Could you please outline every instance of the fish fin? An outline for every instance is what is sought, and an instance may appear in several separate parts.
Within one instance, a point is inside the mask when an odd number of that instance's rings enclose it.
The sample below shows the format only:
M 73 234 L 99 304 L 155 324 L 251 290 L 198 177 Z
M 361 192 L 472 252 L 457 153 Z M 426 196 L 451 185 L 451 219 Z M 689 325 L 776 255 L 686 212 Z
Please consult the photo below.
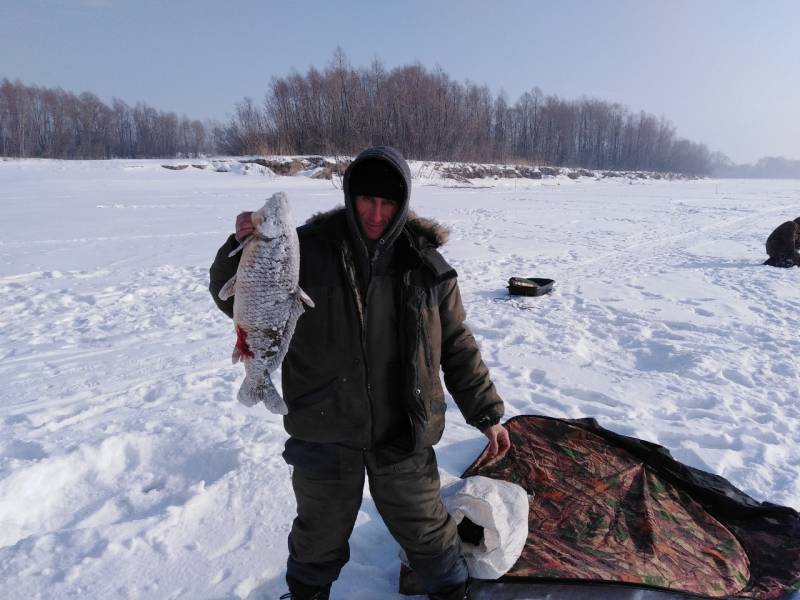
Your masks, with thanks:
M 236 274 L 225 283 L 218 293 L 219 298 L 222 300 L 227 300 L 235 295 L 235 286 L 237 278 Z
M 243 249 L 248 238 L 247 238 L 239 244 L 235 249 L 231 251 L 228 255 L 229 258 L 234 256 L 238 253 Z
M 254 234 L 250 234 L 243 240 L 240 243 L 237 247 L 228 254 L 229 258 L 234 256 L 241 251 L 242 251 L 245 246 L 254 238 Z
M 263 402 L 269 411 L 275 414 L 279 414 L 284 415 L 288 413 L 288 408 L 271 381 L 269 374 L 263 374 L 263 376 L 251 376 L 248 372 L 239 390 L 237 397 L 238 401 L 246 406 L 251 407 L 260 402 Z
M 298 297 L 302 303 L 311 308 L 316 307 L 313 301 L 308 294 L 298 287 L 296 292 Z
M 232 364 L 236 364 L 238 362 L 242 359 L 242 355 L 238 348 L 236 347 L 235 347 L 232 353 L 231 360 L 232 358 Z

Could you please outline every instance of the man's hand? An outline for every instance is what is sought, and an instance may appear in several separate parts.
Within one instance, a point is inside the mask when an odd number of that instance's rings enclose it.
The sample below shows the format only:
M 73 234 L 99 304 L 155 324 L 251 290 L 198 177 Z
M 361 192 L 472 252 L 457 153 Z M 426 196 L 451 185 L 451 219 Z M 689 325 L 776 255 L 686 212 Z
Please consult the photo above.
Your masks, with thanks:
M 489 439 L 489 449 L 488 456 L 490 459 L 503 457 L 509 449 L 511 445 L 510 438 L 507 430 L 502 425 L 496 424 L 485 429 L 481 432 Z
M 235 232 L 235 237 L 237 241 L 241 242 L 254 232 L 255 229 L 252 222 L 252 212 L 242 212 L 236 217 Z

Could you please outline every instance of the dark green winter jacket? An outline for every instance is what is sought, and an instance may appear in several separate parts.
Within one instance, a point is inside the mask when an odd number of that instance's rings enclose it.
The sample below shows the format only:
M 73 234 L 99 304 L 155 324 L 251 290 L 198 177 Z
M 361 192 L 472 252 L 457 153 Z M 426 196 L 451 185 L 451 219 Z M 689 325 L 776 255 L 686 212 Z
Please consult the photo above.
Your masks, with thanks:
M 497 422 L 504 411 L 474 338 L 464 323 L 465 316 L 455 272 L 435 249 L 446 241 L 447 231 L 434 222 L 409 214 L 406 201 L 385 236 L 392 251 L 384 253 L 386 265 L 375 264 L 382 248 L 369 257 L 367 247 L 359 247 L 360 238 L 354 239 L 354 211 L 346 190 L 346 207 L 316 216 L 297 230 L 300 243 L 300 286 L 316 304 L 300 317 L 282 367 L 282 389 L 289 411 L 283 422 L 288 433 L 299 440 L 323 443 L 339 443 L 355 448 L 372 448 L 387 441 L 392 432 L 403 431 L 407 451 L 417 451 L 438 443 L 444 428 L 445 401 L 439 373 L 444 371 L 445 384 L 467 421 L 480 429 Z M 236 271 L 239 256 L 227 257 L 237 244 L 232 235 L 219 251 L 210 272 L 210 291 L 220 309 L 232 316 L 233 300 L 220 301 L 217 292 Z M 383 331 L 383 339 L 367 339 L 368 332 L 380 331 L 382 322 L 393 323 L 396 331 Z M 380 291 L 381 301 L 370 301 Z M 391 279 L 391 288 L 386 287 L 387 277 Z M 394 298 L 386 300 L 387 289 Z
M 283 419 L 289 435 L 308 441 L 342 443 L 352 447 L 372 447 L 371 403 L 366 385 L 369 357 L 365 355 L 355 273 L 343 208 L 298 229 L 301 251 L 300 286 L 316 304 L 300 317 L 282 369 L 283 394 L 290 413 Z M 411 218 L 396 243 L 395 263 L 400 274 L 396 303 L 401 359 L 398 367 L 400 399 L 411 426 L 413 449 L 434 445 L 443 433 L 445 404 L 439 373 L 441 368 L 448 389 L 468 422 L 480 428 L 497 421 L 503 414 L 503 404 L 495 390 L 472 334 L 464 323 L 465 315 L 455 273 L 436 250 L 442 234 L 431 222 Z M 237 269 L 239 259 L 226 256 L 237 244 L 232 235 L 218 253 L 211 270 L 210 291 L 219 307 L 232 317 L 232 300 L 221 301 L 216 294 Z

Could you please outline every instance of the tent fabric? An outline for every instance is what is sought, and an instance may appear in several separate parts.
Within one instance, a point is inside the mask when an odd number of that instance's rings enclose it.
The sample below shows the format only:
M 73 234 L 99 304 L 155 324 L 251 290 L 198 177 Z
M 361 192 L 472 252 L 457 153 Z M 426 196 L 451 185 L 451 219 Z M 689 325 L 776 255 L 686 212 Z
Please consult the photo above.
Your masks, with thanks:
M 606 431 L 594 419 L 568 420 L 531 416 L 514 417 L 505 424 L 512 438 L 512 448 L 502 461 L 489 462 L 485 451 L 462 476 L 480 475 L 515 482 L 532 494 L 528 540 L 521 557 L 505 577 L 591 580 L 634 583 L 713 597 L 777 598 L 800 586 L 800 517 L 793 509 L 755 501 L 722 478 L 678 463 L 663 446 Z
M 482 476 L 513 482 L 524 488 L 531 495 L 527 541 L 519 559 L 500 581 L 509 583 L 566 582 L 626 584 L 710 598 L 780 599 L 800 588 L 800 517 L 794 509 L 754 500 L 719 476 L 681 464 L 661 445 L 607 431 L 593 419 L 568 420 L 537 416 L 519 416 L 505 422 L 513 445 L 503 460 L 489 460 L 486 449 L 461 477 Z M 401 576 L 401 591 L 408 591 L 414 573 Z

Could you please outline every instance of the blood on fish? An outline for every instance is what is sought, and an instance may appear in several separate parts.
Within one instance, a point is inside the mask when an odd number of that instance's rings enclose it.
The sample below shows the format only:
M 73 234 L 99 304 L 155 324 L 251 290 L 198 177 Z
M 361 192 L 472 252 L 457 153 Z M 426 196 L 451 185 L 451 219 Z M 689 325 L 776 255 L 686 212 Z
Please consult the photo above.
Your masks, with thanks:
M 235 346 L 241 356 L 250 358 L 254 358 L 254 354 L 250 349 L 246 341 L 247 337 L 247 332 L 238 325 L 236 327 L 237 338 Z

